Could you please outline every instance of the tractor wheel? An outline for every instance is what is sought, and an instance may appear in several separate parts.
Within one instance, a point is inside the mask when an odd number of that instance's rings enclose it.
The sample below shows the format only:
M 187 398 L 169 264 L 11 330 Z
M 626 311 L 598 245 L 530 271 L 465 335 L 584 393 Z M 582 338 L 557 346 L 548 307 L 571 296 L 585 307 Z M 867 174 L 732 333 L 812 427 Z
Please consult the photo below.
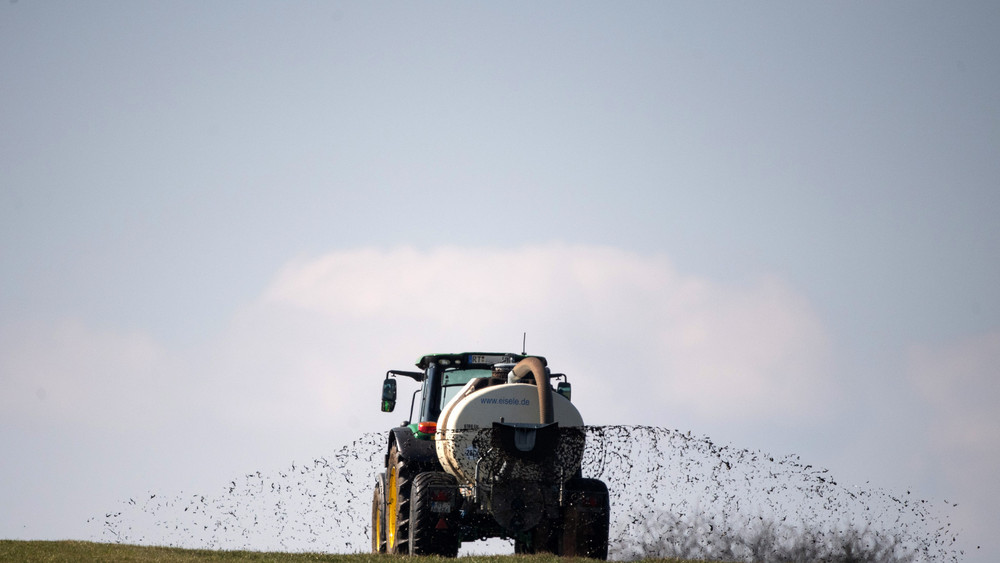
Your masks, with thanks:
M 584 557 L 598 559 L 607 559 L 610 516 L 609 496 L 607 487 L 602 481 L 595 479 L 575 478 L 566 483 L 566 490 L 569 500 L 565 507 L 562 534 L 559 555 Z
M 459 524 L 454 516 L 458 510 L 460 497 L 457 481 L 452 475 L 442 472 L 426 472 L 418 475 L 413 481 L 411 493 L 409 544 L 412 555 L 436 555 L 448 557 L 456 557 L 460 546 Z
M 397 446 L 394 442 L 390 449 L 385 490 L 385 532 L 386 552 L 392 554 L 409 555 L 410 494 L 414 470 L 410 469 L 405 459 L 400 456 Z
M 385 518 L 385 474 L 383 473 L 378 475 L 374 489 L 372 511 L 372 525 L 371 529 L 372 543 L 372 554 L 386 553 Z

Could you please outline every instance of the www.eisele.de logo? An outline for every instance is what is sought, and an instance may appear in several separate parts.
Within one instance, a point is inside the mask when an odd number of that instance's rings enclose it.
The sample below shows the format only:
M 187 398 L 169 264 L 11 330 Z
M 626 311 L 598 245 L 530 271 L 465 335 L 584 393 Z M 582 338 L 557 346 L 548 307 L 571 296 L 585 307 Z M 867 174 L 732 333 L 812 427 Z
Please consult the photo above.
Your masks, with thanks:
M 531 400 L 527 398 L 505 398 L 485 397 L 480 399 L 481 404 L 490 405 L 501 405 L 506 406 L 513 405 L 530 406 Z

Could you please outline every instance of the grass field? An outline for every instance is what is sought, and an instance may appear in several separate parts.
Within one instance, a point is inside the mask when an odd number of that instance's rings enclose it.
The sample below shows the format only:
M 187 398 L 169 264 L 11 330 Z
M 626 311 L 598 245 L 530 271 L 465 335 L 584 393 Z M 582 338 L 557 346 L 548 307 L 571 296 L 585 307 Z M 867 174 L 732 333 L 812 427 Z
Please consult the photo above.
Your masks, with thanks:
M 255 562 L 280 563 L 330 562 L 335 563 L 368 563 L 373 562 L 390 563 L 401 559 L 394 556 L 363 554 L 274 553 L 240 551 L 219 551 L 140 546 L 72 541 L 24 541 L 0 540 L 0 562 L 49 563 L 78 562 L 147 563 Z M 516 556 L 512 555 L 470 556 L 457 559 L 462 563 L 553 563 L 573 560 L 549 555 Z M 405 557 L 406 563 L 426 563 L 450 561 L 445 557 Z M 683 563 L 678 559 L 651 559 L 645 561 L 661 563 Z

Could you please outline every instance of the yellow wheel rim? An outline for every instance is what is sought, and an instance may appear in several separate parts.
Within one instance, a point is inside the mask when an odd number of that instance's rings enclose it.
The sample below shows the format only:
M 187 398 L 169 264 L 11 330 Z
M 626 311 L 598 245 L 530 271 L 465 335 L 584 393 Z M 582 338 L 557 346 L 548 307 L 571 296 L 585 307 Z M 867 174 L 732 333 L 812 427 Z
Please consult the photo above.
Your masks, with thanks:
M 377 554 L 380 550 L 382 537 L 383 533 L 382 528 L 385 516 L 383 507 L 380 503 L 376 503 L 376 511 L 373 534 L 374 534 L 374 550 Z
M 392 553 L 396 545 L 396 519 L 397 487 L 397 476 L 395 467 L 389 467 L 389 476 L 386 494 L 385 511 L 386 532 L 387 552 Z

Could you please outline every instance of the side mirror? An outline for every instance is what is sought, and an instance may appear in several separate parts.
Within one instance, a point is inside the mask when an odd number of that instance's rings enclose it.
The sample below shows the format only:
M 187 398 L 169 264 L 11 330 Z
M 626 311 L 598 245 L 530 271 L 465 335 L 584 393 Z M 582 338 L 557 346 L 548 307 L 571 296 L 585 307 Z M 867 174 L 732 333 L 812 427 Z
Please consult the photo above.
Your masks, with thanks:
M 383 383 L 381 402 L 381 408 L 382 412 L 392 412 L 395 407 L 397 393 L 396 380 L 394 379 L 386 378 Z
M 556 392 L 564 397 L 568 400 L 571 400 L 571 383 L 563 381 L 558 383 L 557 386 Z

